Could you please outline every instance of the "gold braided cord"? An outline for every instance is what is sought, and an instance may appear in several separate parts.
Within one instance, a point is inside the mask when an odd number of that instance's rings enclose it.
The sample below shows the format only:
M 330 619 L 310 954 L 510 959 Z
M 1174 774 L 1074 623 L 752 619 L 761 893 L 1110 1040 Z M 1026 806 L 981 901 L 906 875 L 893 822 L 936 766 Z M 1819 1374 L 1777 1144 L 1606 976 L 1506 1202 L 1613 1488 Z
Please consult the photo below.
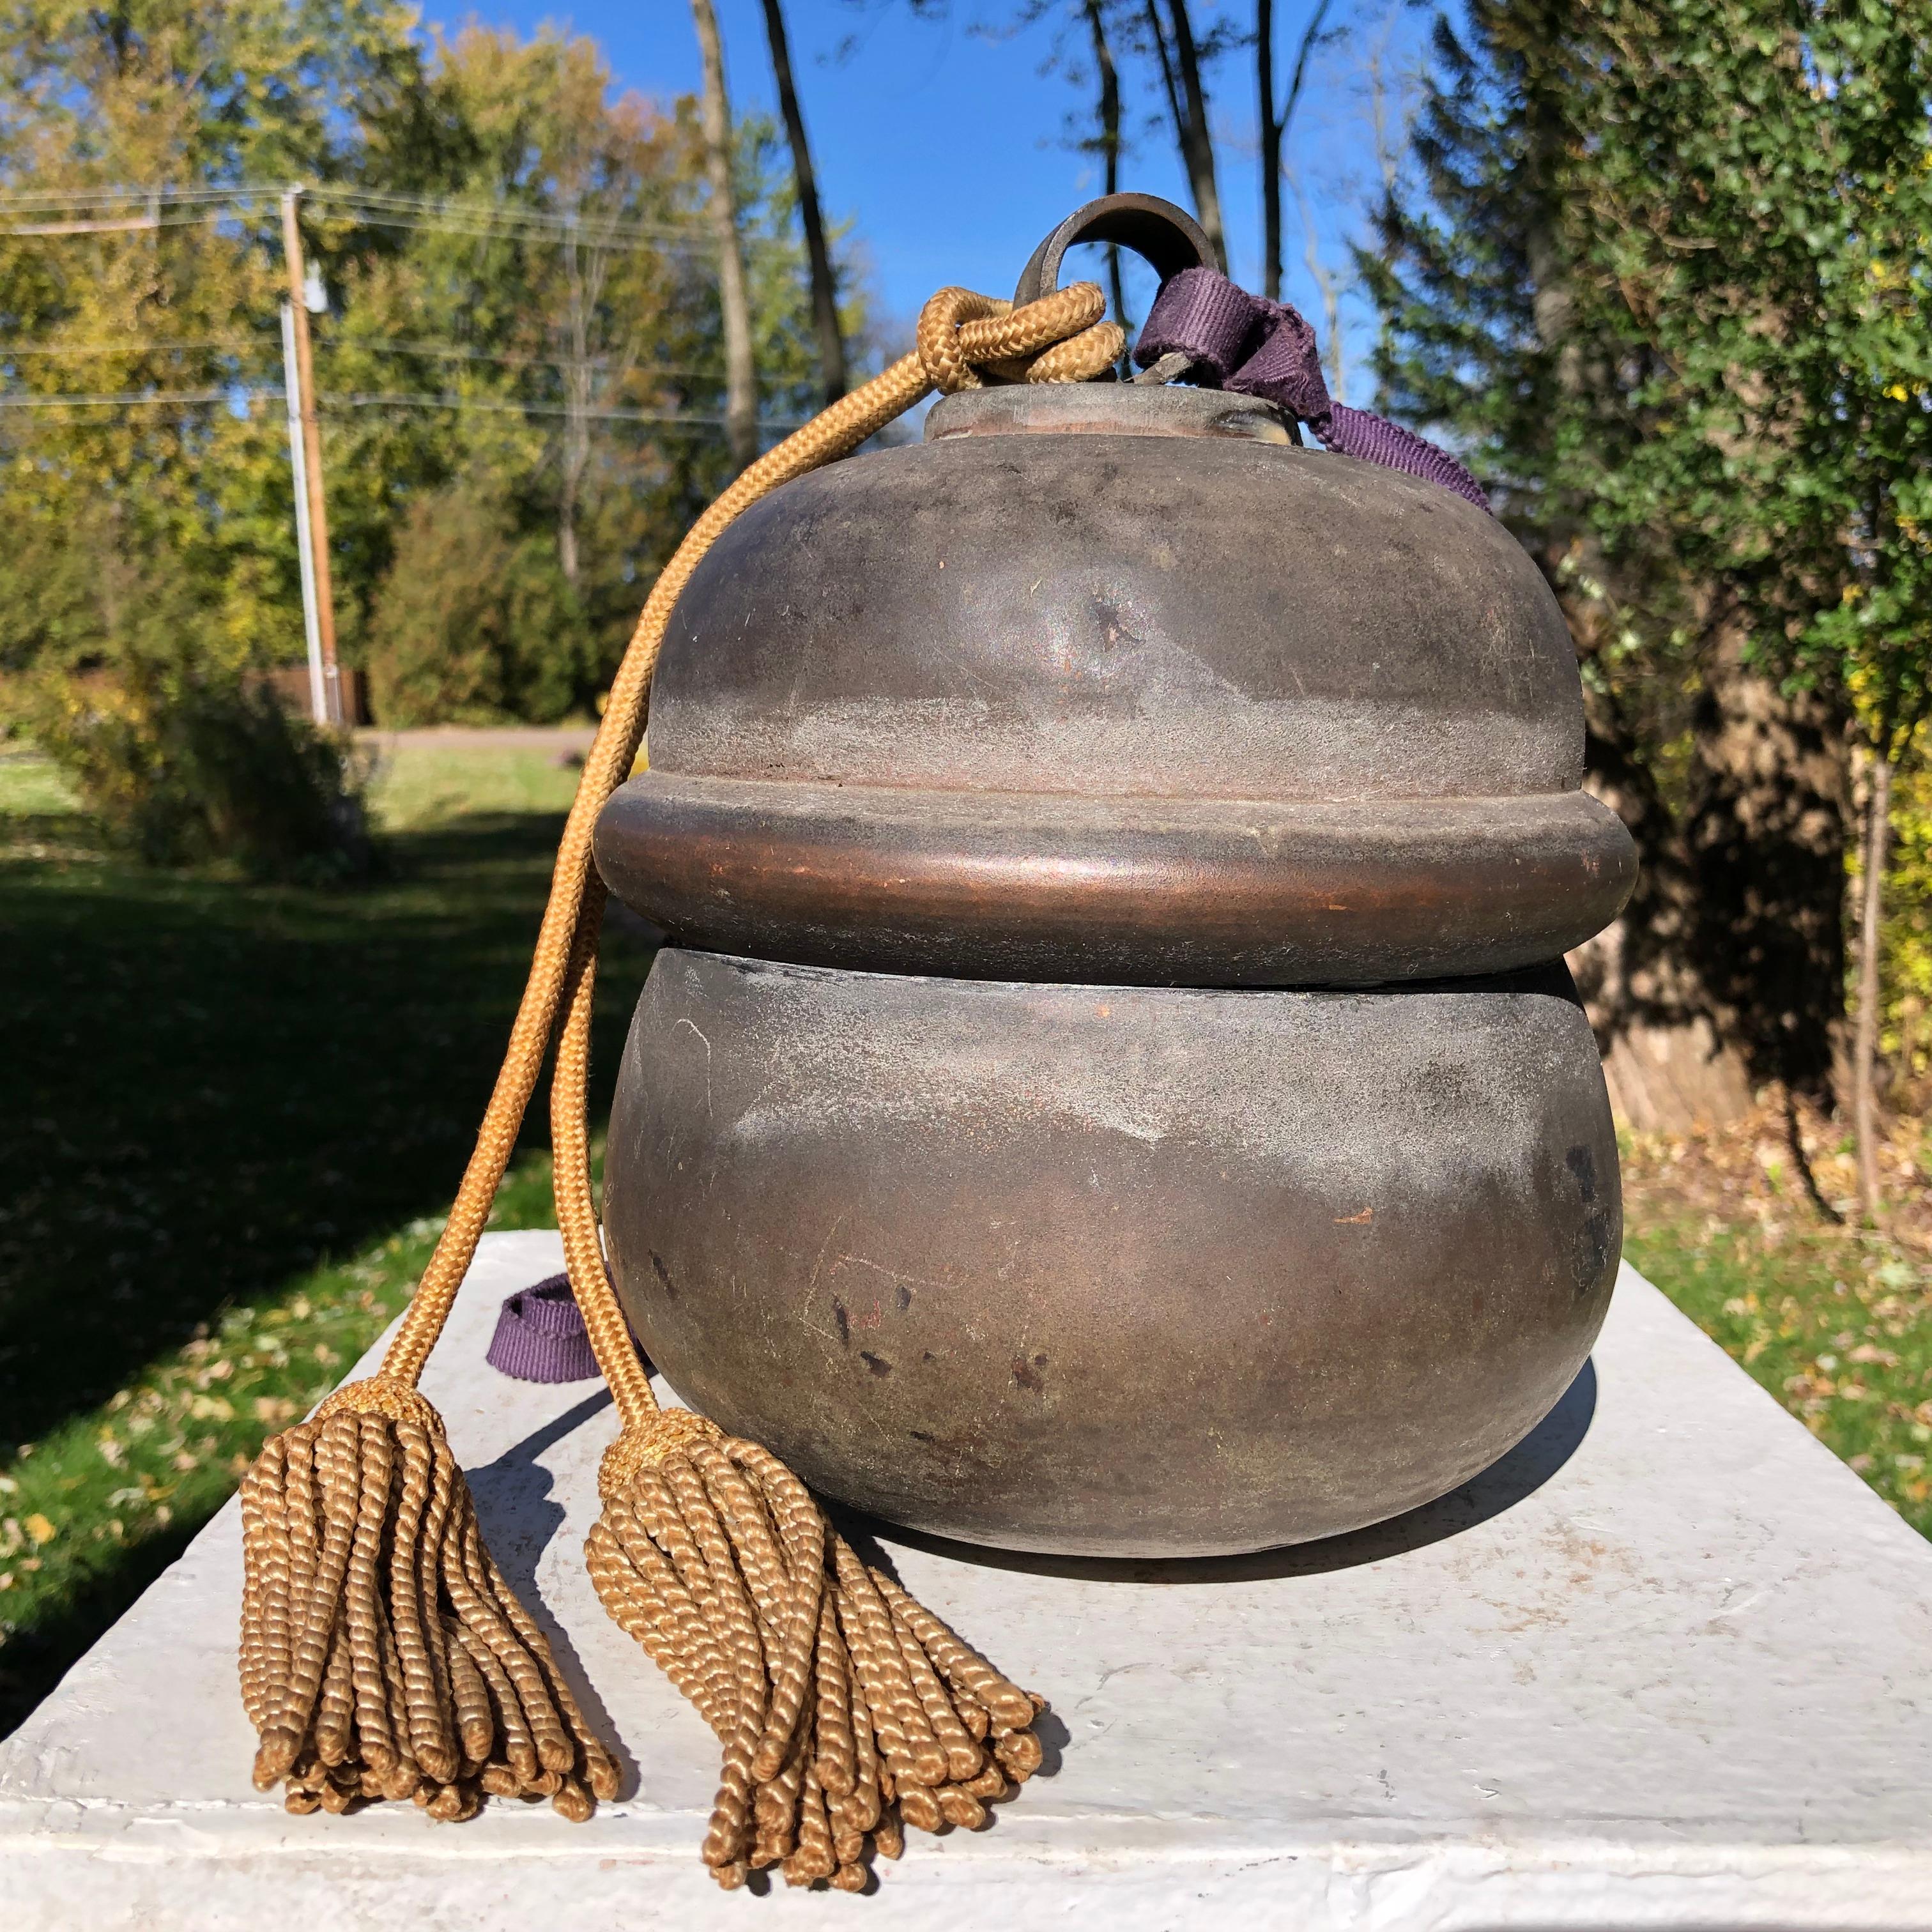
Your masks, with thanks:
M 550 1100 L 556 1210 L 573 1288 L 622 1424 L 599 1472 L 604 1511 L 586 1542 L 588 1568 L 602 1601 L 711 1724 L 723 1748 L 719 1784 L 700 1856 L 722 1886 L 740 1887 L 754 1868 L 776 1865 L 790 1884 L 865 1888 L 868 1851 L 898 1856 L 906 1822 L 928 1831 L 982 1825 L 987 1805 L 1038 1768 L 1041 1751 L 1030 1728 L 1040 1706 L 831 1531 L 805 1487 L 776 1457 L 686 1412 L 658 1410 L 604 1269 L 589 1168 L 585 1103 L 602 883 L 592 880 L 568 972 Z M 994 364 L 1012 380 L 1085 380 L 1113 364 L 1122 347 L 1120 330 L 1101 321 L 1098 290 L 1052 299 L 1058 338 L 1044 340 L 1035 316 L 958 289 L 940 292 L 921 314 L 916 357 L 922 385 L 952 392 L 980 385 L 976 364 Z M 736 508 L 700 523 L 674 561 L 680 585 Z M 664 627 L 648 608 L 638 633 L 653 655 Z
M 1088 376 L 1111 366 L 1120 347 L 1118 327 L 1103 322 L 1104 299 L 1096 284 L 1076 284 L 1013 314 L 1007 305 L 958 288 L 940 291 L 921 312 L 916 350 L 824 412 L 748 467 L 700 517 L 655 583 L 616 676 L 566 825 L 530 974 L 500 1073 L 452 1211 L 404 1322 L 385 1358 L 384 1373 L 414 1384 L 442 1327 L 482 1234 L 550 1043 L 568 964 L 585 908 L 594 825 L 604 802 L 631 771 L 643 736 L 650 682 L 676 598 L 705 554 L 737 515 L 784 483 L 844 455 L 937 388 L 946 393 L 976 382 L 973 364 L 1018 358 L 1081 338 Z
M 596 818 L 637 758 L 654 669 L 675 602 L 705 553 L 739 514 L 786 482 L 845 454 L 931 392 L 977 386 L 983 368 L 1008 380 L 1085 380 L 1113 365 L 1123 344 L 1096 286 L 1082 283 L 1018 310 L 960 289 L 941 290 L 921 313 L 916 350 L 752 464 L 698 519 L 655 584 L 619 670 L 563 832 L 531 968 L 474 1151 L 418 1290 L 375 1376 L 336 1390 L 310 1418 L 268 1442 L 242 1487 L 245 1571 L 239 1666 L 244 1702 L 259 1734 L 257 1786 L 284 1783 L 290 1811 L 344 1811 L 374 1799 L 411 1800 L 439 1820 L 470 1816 L 484 1796 L 543 1798 L 575 1820 L 618 1790 L 617 1768 L 578 1708 L 542 1634 L 490 1558 L 441 1420 L 416 1386 L 473 1256 L 554 1036 L 556 1048 L 551 1108 L 556 1208 L 572 1285 L 622 1425 L 599 1474 L 604 1509 L 586 1548 L 599 1597 L 721 1737 L 721 1783 L 701 1856 L 728 1887 L 772 1864 L 792 1882 L 862 1889 L 868 1849 L 896 1858 L 905 1820 L 931 1830 L 983 1822 L 986 1806 L 1040 1762 L 1030 1725 L 1039 1706 L 832 1533 L 806 1490 L 776 1457 L 687 1412 L 658 1409 L 605 1270 L 590 1171 L 585 1096 L 597 953 L 606 892 L 590 857 Z

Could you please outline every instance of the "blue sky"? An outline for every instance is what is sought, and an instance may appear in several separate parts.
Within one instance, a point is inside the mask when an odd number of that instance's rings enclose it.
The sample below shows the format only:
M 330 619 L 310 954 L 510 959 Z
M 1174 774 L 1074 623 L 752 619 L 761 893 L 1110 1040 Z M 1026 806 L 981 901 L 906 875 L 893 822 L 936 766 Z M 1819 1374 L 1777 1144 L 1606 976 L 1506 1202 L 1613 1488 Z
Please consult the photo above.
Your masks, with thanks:
M 1097 160 L 1067 146 L 1068 116 L 1089 125 L 1093 90 L 1042 70 L 1068 4 L 1028 30 L 998 40 L 972 30 L 975 20 L 1004 20 L 1020 12 L 1017 1 L 956 0 L 950 21 L 920 20 L 904 0 L 787 0 L 794 68 L 829 216 L 851 224 L 872 264 L 873 289 L 891 316 L 908 319 L 934 286 L 955 281 L 1004 295 L 1037 240 L 1072 207 L 1100 191 Z M 1416 44 L 1418 22 L 1377 0 L 1364 0 L 1349 42 L 1318 58 L 1292 149 L 1330 263 L 1345 266 L 1340 238 L 1358 218 L 1376 179 L 1376 150 L 1365 97 L 1367 51 L 1383 36 L 1393 64 Z M 699 86 L 698 51 L 684 0 L 584 0 L 566 10 L 533 0 L 485 0 L 476 16 L 528 33 L 546 20 L 566 24 L 602 43 L 619 85 L 662 100 Z M 1221 148 L 1221 186 L 1238 280 L 1258 286 L 1260 220 L 1252 58 L 1240 50 L 1224 59 L 1210 82 Z M 718 0 L 734 112 L 776 110 L 760 0 Z M 1126 75 L 1132 150 L 1122 166 L 1123 185 L 1187 200 L 1168 130 L 1144 125 L 1154 101 L 1140 74 Z M 1321 325 L 1321 298 L 1303 263 L 1304 232 L 1292 196 L 1287 203 L 1286 293 Z M 1292 48 L 1311 0 L 1280 0 L 1277 42 Z M 1366 401 L 1366 380 L 1358 368 L 1346 386 L 1351 400 Z M 1352 300 L 1350 337 L 1359 339 L 1367 320 Z

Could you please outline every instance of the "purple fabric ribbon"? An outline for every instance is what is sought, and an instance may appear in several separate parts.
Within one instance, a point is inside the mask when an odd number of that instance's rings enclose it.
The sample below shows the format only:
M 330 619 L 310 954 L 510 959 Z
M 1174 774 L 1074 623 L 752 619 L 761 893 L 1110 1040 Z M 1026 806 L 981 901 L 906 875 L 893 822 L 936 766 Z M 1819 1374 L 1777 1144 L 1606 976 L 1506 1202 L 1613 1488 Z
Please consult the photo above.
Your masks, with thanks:
M 514 1378 L 540 1383 L 557 1383 L 586 1379 L 600 1372 L 583 1319 L 572 1294 L 567 1274 L 559 1274 L 511 1294 L 504 1301 L 485 1358 L 491 1366 Z
M 1370 412 L 1332 401 L 1325 387 L 1314 329 L 1294 308 L 1252 296 L 1211 268 L 1195 266 L 1178 273 L 1162 285 L 1134 350 L 1134 361 L 1143 368 L 1177 351 L 1211 370 L 1222 388 L 1274 402 L 1312 428 L 1329 449 L 1438 484 L 1488 510 L 1486 495 L 1470 472 L 1448 452 L 1407 429 Z

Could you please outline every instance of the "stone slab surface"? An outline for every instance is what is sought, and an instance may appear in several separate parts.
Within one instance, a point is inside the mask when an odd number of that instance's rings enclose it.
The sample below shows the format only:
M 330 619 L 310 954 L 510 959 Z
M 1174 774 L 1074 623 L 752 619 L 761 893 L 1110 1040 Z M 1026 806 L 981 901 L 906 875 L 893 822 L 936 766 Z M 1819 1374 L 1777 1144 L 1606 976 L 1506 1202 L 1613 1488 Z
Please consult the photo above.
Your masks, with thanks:
M 709 1732 L 597 1604 L 579 1560 L 611 1418 L 602 1393 L 509 1383 L 482 1361 L 499 1298 L 561 1265 L 554 1235 L 490 1236 L 425 1383 L 470 1470 L 487 1534 L 634 1768 L 635 1795 L 574 1827 L 544 1807 L 495 1806 L 465 1826 L 434 1826 L 411 1808 L 292 1819 L 248 1784 L 252 1742 L 234 1683 L 239 1526 L 232 1504 L 0 1751 L 0 1927 L 325 1928 L 487 1932 L 553 1922 L 701 1928 L 772 1921 L 854 1926 L 1370 1928 L 1932 1928 L 1932 1547 L 1921 1540 L 1640 1278 L 1626 1269 L 1594 1364 L 1529 1441 L 1455 1496 L 1370 1532 L 1258 1558 L 1165 1567 L 993 1557 L 889 1535 L 881 1540 L 910 1586 L 1052 1704 L 1048 1768 L 981 1833 L 911 1840 L 874 1895 L 718 1894 L 695 1859 L 717 1762 Z

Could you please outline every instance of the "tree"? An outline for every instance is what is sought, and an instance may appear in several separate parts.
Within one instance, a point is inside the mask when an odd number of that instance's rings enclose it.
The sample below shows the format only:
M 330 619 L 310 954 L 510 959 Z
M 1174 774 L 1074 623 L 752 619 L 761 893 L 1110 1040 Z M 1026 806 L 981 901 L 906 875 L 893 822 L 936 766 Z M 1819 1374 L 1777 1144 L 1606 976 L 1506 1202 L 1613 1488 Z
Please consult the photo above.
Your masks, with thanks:
M 1263 294 L 1269 300 L 1280 300 L 1282 278 L 1282 190 L 1284 143 L 1301 95 L 1312 55 L 1323 42 L 1324 26 L 1333 0 L 1317 0 L 1300 38 L 1287 94 L 1278 114 L 1275 107 L 1274 0 L 1256 0 L 1256 45 L 1264 221 Z M 1310 268 L 1322 278 L 1316 267 L 1311 230 Z M 1339 344 L 1339 331 L 1331 317 L 1330 340 Z
M 1111 196 L 1119 191 L 1119 169 L 1123 147 L 1120 89 L 1103 0 L 1082 0 L 1082 11 L 1088 28 L 1096 90 L 1094 134 L 1085 145 L 1102 158 L 1103 194 Z M 1119 248 L 1110 243 L 1107 254 L 1108 284 L 1114 316 L 1124 329 L 1129 326 Z
M 712 0 L 691 0 L 703 66 L 702 118 L 711 215 L 716 239 L 727 371 L 726 434 L 734 462 L 741 470 L 754 459 L 758 452 L 757 388 L 748 296 L 734 174 L 734 152 L 722 44 Z
M 1927 130 L 1932 120 L 1932 9 L 1680 0 L 1664 20 L 1629 0 L 1600 0 L 1592 126 L 1615 126 L 1619 138 L 1581 154 L 1588 284 L 1621 343 L 1648 350 L 1654 364 L 1639 401 L 1654 419 L 1604 494 L 1612 538 L 1664 530 L 1688 567 L 1724 584 L 1745 636 L 1742 658 L 1801 692 L 1832 694 L 1871 759 L 1853 1088 L 1862 1208 L 1877 1207 L 1874 1092 L 1881 901 L 1894 772 L 1915 754 L 1928 705 L 1932 586 L 1932 184 L 1927 181 Z
M 594 43 L 547 30 L 530 39 L 472 26 L 440 46 L 433 80 L 447 208 L 485 214 L 416 229 L 400 253 L 346 274 L 342 316 L 326 335 L 326 376 L 339 392 L 442 394 L 459 406 L 443 418 L 416 410 L 356 414 L 338 424 L 347 529 L 367 542 L 362 637 L 392 715 L 556 716 L 587 708 L 608 681 L 634 625 L 640 595 L 686 524 L 728 481 L 736 460 L 715 427 L 728 388 L 722 293 L 704 231 L 709 170 L 699 110 L 689 100 L 665 115 L 633 95 L 613 95 L 608 68 Z M 782 422 L 818 405 L 820 379 L 792 204 L 768 123 L 740 124 L 733 171 L 752 349 L 767 409 Z M 427 616 L 436 600 L 421 584 L 446 583 L 451 608 L 467 598 L 460 548 L 429 542 L 413 511 L 425 496 L 479 529 L 494 529 L 515 559 L 520 618 L 497 625 L 503 652 L 542 656 L 481 682 L 432 680 L 391 619 L 405 609 Z M 547 619 L 532 542 L 539 532 L 554 532 L 557 585 Z M 399 603 L 387 580 L 406 568 L 419 582 Z M 420 641 L 434 634 L 413 620 L 406 634 Z M 401 652 L 416 668 L 381 662 Z
M 1204 47 L 1195 35 L 1188 0 L 1167 0 L 1164 14 L 1162 0 L 1144 0 L 1142 18 L 1146 44 L 1156 63 L 1162 93 L 1198 220 L 1214 254 L 1214 265 L 1226 272 L 1227 254 L 1207 92 L 1203 76 L 1204 62 L 1218 50 L 1218 37 L 1210 38 Z
M 492 723 L 506 718 L 548 719 L 568 716 L 594 679 L 571 586 L 553 544 L 526 526 L 496 478 L 484 472 L 418 497 L 406 509 L 395 541 L 395 561 L 377 593 L 371 630 L 380 643 L 373 661 L 374 698 L 378 714 L 389 722 Z
M 1364 258 L 1389 331 L 1379 369 L 1390 403 L 1412 418 L 1448 426 L 1467 444 L 1563 598 L 1584 664 L 1592 776 L 1639 837 L 1646 871 L 1595 989 L 1613 1080 L 1626 1069 L 1642 1126 L 1735 1109 L 1753 1082 L 1827 1094 L 1844 992 L 1842 904 L 1850 696 L 1842 669 L 1799 641 L 1837 596 L 1852 553 L 1844 496 L 1828 475 L 1833 384 L 1844 379 L 1845 315 L 1817 310 L 1818 288 L 1858 278 L 1844 220 L 1818 226 L 1822 204 L 1808 189 L 1785 202 L 1786 170 L 1825 181 L 1832 165 L 1800 161 L 1794 142 L 1832 152 L 1828 112 L 1805 77 L 1799 11 L 1688 0 L 1662 10 L 1611 1 L 1476 0 L 1462 35 L 1442 23 L 1415 151 L 1424 196 L 1391 196 L 1382 224 L 1386 259 Z
M 707 205 L 704 147 L 694 103 L 665 113 L 614 90 L 595 44 L 549 31 L 529 39 L 476 28 L 419 45 L 405 16 L 296 14 L 281 8 L 138 19 L 20 16 L 0 32 L 0 182 L 52 196 L 38 233 L 0 235 L 0 323 L 12 390 L 122 398 L 106 407 L 8 408 L 0 418 L 0 676 L 124 675 L 155 658 L 208 675 L 299 660 L 302 636 L 276 320 L 284 281 L 276 199 L 291 174 L 305 180 L 304 239 L 331 298 L 314 330 L 334 571 L 345 661 L 374 672 L 394 722 L 464 716 L 552 717 L 588 709 L 610 676 L 648 582 L 691 518 L 732 473 L 717 422 L 726 388 L 720 290 L 702 225 Z M 767 124 L 739 128 L 733 172 L 748 265 L 748 338 L 765 373 L 764 404 L 780 422 L 811 408 L 822 392 L 793 203 Z M 433 620 L 473 602 L 479 570 L 499 577 L 474 650 Z M 172 196 L 71 200 L 128 181 L 169 181 Z
M 1013 35 L 1047 22 L 1054 36 L 1043 68 L 1060 69 L 1081 86 L 1092 82 L 1096 89 L 1092 133 L 1081 135 L 1072 145 L 1100 155 L 1106 193 L 1117 192 L 1120 159 L 1128 144 L 1124 127 L 1123 52 L 1150 65 L 1159 112 L 1171 128 L 1200 225 L 1209 239 L 1216 266 L 1226 270 L 1227 252 L 1207 77 L 1214 62 L 1243 38 L 1226 19 L 1215 18 L 1204 32 L 1197 32 L 1189 0 L 1019 0 L 1007 26 L 980 24 L 976 30 L 994 38 Z M 914 16 L 934 22 L 950 18 L 952 0 L 907 0 Z M 1109 249 L 1109 279 L 1116 314 L 1126 321 L 1117 250 Z M 1071 51 L 1069 40 L 1084 41 L 1084 58 Z
M 1068 115 L 1065 125 L 1065 145 L 1076 152 L 1094 156 L 1100 160 L 1102 194 L 1119 192 L 1120 162 L 1127 149 L 1119 49 L 1130 31 L 1123 25 L 1129 8 L 1138 9 L 1142 0 L 1023 0 L 1009 34 L 1047 22 L 1052 28 L 1052 40 L 1042 71 L 1060 70 L 1076 87 L 1094 88 L 1092 108 Z M 1108 291 L 1116 320 L 1131 332 L 1119 247 L 1109 243 L 1106 256 Z M 928 20 L 946 17 L 949 0 L 910 0 L 915 16 Z
M 794 82 L 782 0 L 764 0 L 764 18 L 782 117 L 791 156 L 796 194 L 810 270 L 814 322 L 818 344 L 824 400 L 829 405 L 845 394 L 848 379 L 845 355 L 838 313 L 836 284 L 825 235 L 808 141 Z
M 211 670 L 263 660 L 282 650 L 297 599 L 286 446 L 280 412 L 244 400 L 279 359 L 274 332 L 282 264 L 274 196 L 228 206 L 125 196 L 116 184 L 170 182 L 210 188 L 356 174 L 372 147 L 398 140 L 421 69 L 406 10 L 374 0 L 324 0 L 298 11 L 260 0 L 214 10 L 163 0 L 92 12 L 29 2 L 0 20 L 0 186 L 50 197 L 44 220 L 16 217 L 0 240 L 0 325 L 13 389 L 48 398 L 79 394 L 136 398 L 118 406 L 10 407 L 0 425 L 0 669 L 83 669 L 122 654 L 176 656 L 192 647 Z M 50 569 L 63 594 L 46 598 L 34 588 Z
M 454 489 L 453 506 L 501 529 L 520 558 L 538 531 L 550 542 L 561 589 L 546 644 L 541 623 L 516 632 L 571 671 L 560 680 L 531 665 L 504 683 L 509 715 L 553 716 L 589 705 L 634 619 L 638 578 L 656 566 L 658 536 L 722 477 L 714 431 L 674 419 L 716 407 L 715 392 L 665 376 L 716 360 L 710 279 L 679 238 L 698 247 L 703 161 L 696 130 L 628 94 L 613 98 L 609 71 L 594 43 L 546 30 L 530 38 L 473 27 L 436 44 L 423 112 L 434 125 L 435 197 L 396 249 L 372 257 L 362 248 L 364 210 L 338 206 L 322 235 L 344 250 L 335 270 L 342 300 L 318 338 L 324 397 L 360 397 L 362 406 L 332 410 L 332 487 L 355 589 L 349 615 L 392 716 L 476 714 L 482 700 L 456 680 L 444 688 L 381 662 L 398 643 L 376 608 L 418 500 Z M 448 553 L 416 544 L 416 571 Z

